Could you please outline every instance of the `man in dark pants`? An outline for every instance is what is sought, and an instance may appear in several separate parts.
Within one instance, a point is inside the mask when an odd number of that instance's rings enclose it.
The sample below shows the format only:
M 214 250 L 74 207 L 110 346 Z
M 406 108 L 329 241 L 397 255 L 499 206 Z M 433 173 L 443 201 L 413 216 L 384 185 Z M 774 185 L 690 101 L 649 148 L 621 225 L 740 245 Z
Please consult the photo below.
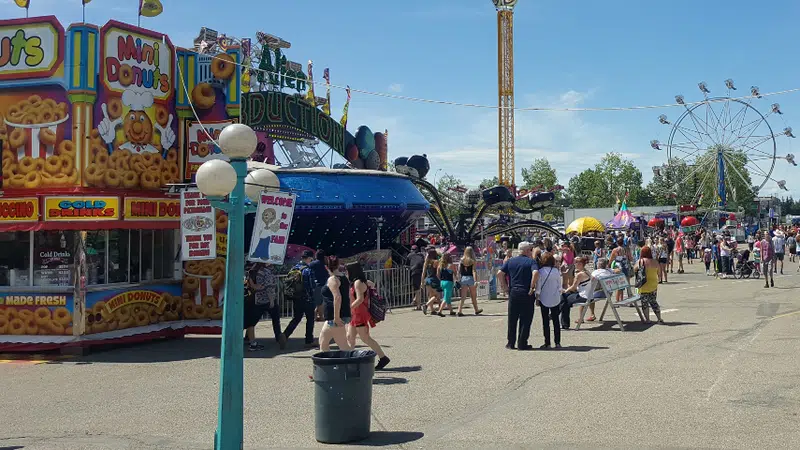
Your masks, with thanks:
M 313 275 L 308 266 L 314 258 L 314 253 L 309 250 L 305 250 L 302 254 L 302 258 L 301 262 L 294 266 L 292 270 L 301 270 L 303 289 L 293 300 L 293 317 L 283 332 L 287 340 L 305 316 L 306 322 L 305 345 L 309 347 L 315 346 L 313 334 L 315 322 L 315 305 L 313 299 Z M 289 275 L 291 276 L 291 270 Z
M 507 342 L 506 349 L 514 349 L 516 343 L 519 350 L 529 350 L 533 347 L 527 343 L 534 315 L 534 286 L 532 286 L 533 271 L 538 269 L 536 261 L 532 258 L 533 246 L 530 242 L 524 241 L 518 245 L 520 255 L 512 258 L 505 263 L 500 270 L 500 276 L 508 275 L 510 279 L 509 293 L 509 309 Z
M 323 321 L 323 306 L 322 289 L 327 283 L 329 275 L 326 266 L 326 253 L 322 250 L 317 250 L 314 260 L 308 265 L 313 277 L 312 287 L 313 285 L 313 300 L 315 307 L 316 317 L 316 321 Z

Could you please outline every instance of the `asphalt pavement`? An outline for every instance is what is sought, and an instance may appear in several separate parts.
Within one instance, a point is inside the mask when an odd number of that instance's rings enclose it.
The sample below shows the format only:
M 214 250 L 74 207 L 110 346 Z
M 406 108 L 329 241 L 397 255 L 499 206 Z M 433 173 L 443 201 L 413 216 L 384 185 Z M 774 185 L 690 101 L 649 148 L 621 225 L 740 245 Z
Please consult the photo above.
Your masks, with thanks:
M 507 302 L 482 301 L 483 316 L 433 318 L 411 310 L 396 310 L 372 332 L 393 360 L 387 370 L 375 374 L 371 438 L 354 446 L 385 446 L 395 448 L 572 448 L 587 449 L 712 448 L 716 449 L 797 448 L 800 441 L 800 360 L 797 356 L 800 337 L 797 263 L 786 263 L 786 275 L 775 277 L 776 288 L 763 289 L 763 280 L 723 280 L 705 276 L 697 262 L 658 289 L 666 325 L 638 325 L 633 308 L 621 308 L 627 331 L 621 333 L 609 312 L 605 321 L 562 333 L 563 349 L 522 352 L 504 349 Z M 216 422 L 219 368 L 219 337 L 195 337 L 99 351 L 87 356 L 36 363 L 1 362 L 0 449 L 48 450 L 53 449 L 211 449 Z M 304 350 L 300 327 L 282 353 L 272 341 L 264 351 L 245 354 L 245 448 L 313 448 L 323 446 L 315 441 L 311 350 Z M 542 344 L 541 318 L 537 310 L 531 344 Z M 272 335 L 267 324 L 259 324 L 258 334 L 265 337 Z

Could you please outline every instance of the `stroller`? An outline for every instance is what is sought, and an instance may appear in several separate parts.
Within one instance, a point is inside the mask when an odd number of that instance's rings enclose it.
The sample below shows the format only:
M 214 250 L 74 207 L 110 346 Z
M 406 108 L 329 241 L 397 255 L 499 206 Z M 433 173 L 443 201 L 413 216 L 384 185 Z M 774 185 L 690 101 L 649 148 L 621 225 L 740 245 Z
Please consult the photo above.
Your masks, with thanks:
M 740 279 L 753 277 L 757 280 L 760 276 L 760 271 L 758 266 L 755 262 L 750 260 L 750 251 L 746 249 L 742 252 L 737 252 L 736 261 L 735 276 Z

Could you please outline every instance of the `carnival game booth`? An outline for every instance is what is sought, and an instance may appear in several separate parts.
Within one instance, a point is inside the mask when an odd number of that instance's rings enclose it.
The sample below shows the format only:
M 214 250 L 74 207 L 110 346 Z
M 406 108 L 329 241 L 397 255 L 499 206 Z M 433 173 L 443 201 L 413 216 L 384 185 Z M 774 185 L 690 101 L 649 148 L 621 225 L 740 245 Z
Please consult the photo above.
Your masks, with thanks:
M 0 41 L 20 46 L 17 58 L 0 59 L 0 141 L 2 145 L 2 197 L 0 201 L 0 351 L 53 349 L 181 334 L 198 322 L 216 332 L 221 311 L 213 286 L 221 286 L 225 276 L 218 274 L 224 252 L 206 261 L 194 262 L 188 277 L 179 260 L 180 198 L 166 194 L 166 186 L 184 182 L 185 153 L 199 148 L 198 140 L 211 134 L 196 129 L 185 110 L 178 107 L 176 78 L 177 52 L 166 35 L 113 21 L 102 27 L 78 23 L 65 29 L 54 16 L 24 19 L 0 21 Z M 239 108 L 227 100 L 238 95 L 238 74 L 225 72 L 226 79 L 216 79 L 217 73 L 187 51 L 181 52 L 183 70 L 195 74 L 193 90 L 200 84 L 207 98 L 213 94 L 218 101 L 201 109 L 200 117 L 223 126 Z M 215 158 L 215 149 L 206 143 L 196 157 Z M 239 48 L 231 48 L 226 60 L 236 60 Z M 218 228 L 225 229 L 226 217 L 217 217 Z

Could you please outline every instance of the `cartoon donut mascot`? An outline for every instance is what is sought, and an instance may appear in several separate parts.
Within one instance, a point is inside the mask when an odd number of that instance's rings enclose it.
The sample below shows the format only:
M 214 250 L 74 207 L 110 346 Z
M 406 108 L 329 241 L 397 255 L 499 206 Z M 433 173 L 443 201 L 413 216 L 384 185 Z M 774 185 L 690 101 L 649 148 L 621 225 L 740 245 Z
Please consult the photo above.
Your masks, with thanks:
M 98 126 L 98 132 L 106 144 L 113 145 L 116 135 L 116 128 L 122 123 L 126 142 L 118 146 L 119 149 L 128 150 L 134 154 L 151 153 L 158 153 L 159 149 L 152 145 L 154 127 L 160 134 L 160 144 L 164 152 L 170 149 L 175 142 L 176 135 L 172 128 L 173 115 L 169 114 L 168 119 L 165 124 L 153 123 L 145 110 L 153 106 L 154 100 L 152 93 L 148 92 L 137 92 L 130 90 L 125 90 L 122 96 L 122 103 L 130 109 L 127 114 L 118 117 L 113 120 L 109 118 L 107 103 L 101 105 L 104 118 Z

